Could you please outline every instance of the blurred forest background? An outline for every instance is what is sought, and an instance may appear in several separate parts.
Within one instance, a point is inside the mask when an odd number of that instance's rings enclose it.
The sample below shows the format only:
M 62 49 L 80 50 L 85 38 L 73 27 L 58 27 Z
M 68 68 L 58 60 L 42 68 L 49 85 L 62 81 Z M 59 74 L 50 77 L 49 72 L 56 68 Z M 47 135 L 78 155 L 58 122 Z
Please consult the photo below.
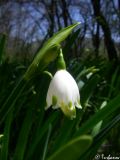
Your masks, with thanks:
M 37 52 L 38 49 L 42 47 L 43 43 L 56 32 L 62 28 L 67 26 L 76 22 L 80 22 L 80 29 L 76 33 L 75 37 L 76 37 L 75 43 L 70 47 L 69 58 L 78 57 L 82 58 L 87 56 L 96 57 L 101 56 L 109 59 L 110 60 L 119 58 L 120 50 L 120 0 L 74 0 L 36 0 L 32 1 L 28 0 L 0 0 L 0 32 L 2 38 L 3 32 L 7 38 L 5 50 L 6 54 L 11 58 L 12 57 L 22 58 L 26 59 L 30 57 Z
M 0 160 L 47 160 L 76 160 L 93 160 L 97 153 L 120 157 L 120 64 L 120 0 L 0 0 Z M 52 110 L 52 107 L 45 112 L 46 98 L 47 91 L 51 80 L 49 76 L 45 74 L 44 70 L 49 70 L 53 75 L 56 71 L 56 64 L 59 46 L 58 45 L 61 41 L 64 55 L 68 70 L 77 82 L 80 91 L 82 110 L 76 109 L 76 118 L 71 121 L 64 116 L 61 110 Z M 76 25 L 68 26 L 75 23 L 80 21 L 80 25 Z M 60 30 L 56 37 L 53 34 Z M 69 27 L 61 31 L 61 28 Z M 49 39 L 45 46 L 43 44 Z

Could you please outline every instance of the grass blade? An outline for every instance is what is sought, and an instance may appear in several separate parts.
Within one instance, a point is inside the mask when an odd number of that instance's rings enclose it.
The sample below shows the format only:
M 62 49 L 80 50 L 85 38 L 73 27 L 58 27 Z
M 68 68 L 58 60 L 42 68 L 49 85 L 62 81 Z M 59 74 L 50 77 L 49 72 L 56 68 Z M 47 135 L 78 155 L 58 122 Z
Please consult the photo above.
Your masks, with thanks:
M 19 136 L 18 141 L 16 147 L 15 154 L 13 159 L 15 160 L 20 159 L 18 160 L 22 160 L 24 159 L 24 155 L 28 139 L 29 134 L 32 124 L 33 120 L 32 122 L 32 114 L 33 116 L 32 112 L 32 110 L 33 112 L 32 107 L 28 109 L 27 114 L 23 122 L 23 123 Z
M 91 96 L 99 81 L 100 80 L 100 76 L 96 74 L 92 76 L 82 88 L 81 91 L 81 103 L 86 106 L 87 103 Z
M 48 129 L 48 133 L 45 144 L 43 154 L 42 160 L 45 160 L 46 156 L 48 143 L 51 132 L 52 128 L 51 124 L 50 124 Z
M 59 114 L 58 115 L 58 111 L 57 113 L 55 112 L 54 111 L 52 115 L 51 113 L 51 116 L 47 119 L 46 123 L 45 121 L 43 127 L 41 126 L 40 125 L 36 132 L 36 135 L 33 136 L 35 137 L 33 142 L 29 149 L 25 159 L 28 160 L 32 157 L 37 146 L 44 135 L 47 131 L 48 129 L 48 127 L 50 123 L 53 124 L 53 122 L 56 122 L 56 120 Z
M 97 152 L 97 151 L 104 140 L 108 134 L 108 133 L 116 124 L 120 122 L 120 114 L 118 115 L 105 126 L 99 133 L 99 134 L 96 135 L 93 141 L 93 143 L 89 149 L 89 150 L 86 151 L 80 158 L 80 159 L 85 160 L 89 158 L 93 159 L 93 158 Z
M 104 108 L 100 110 L 94 115 L 85 123 L 84 124 L 76 133 L 74 136 L 76 136 L 84 134 L 94 127 L 96 124 L 102 120 L 103 120 L 108 116 L 118 109 L 120 106 L 120 95 L 119 95 L 116 97 L 107 104 Z
M 6 40 L 6 36 L 7 35 L 3 34 L 0 40 L 0 64 L 2 64 L 3 59 L 4 49 Z
M 0 123 L 1 125 L 7 115 L 11 110 L 14 106 L 17 100 L 21 94 L 23 90 L 26 86 L 26 83 L 22 78 L 17 84 L 10 95 L 7 99 L 3 105 L 0 110 Z
M 13 110 L 11 110 L 6 118 L 5 125 L 4 133 L 2 141 L 2 147 L 0 157 L 1 160 L 7 160 L 8 158 L 8 151 L 9 143 L 10 131 L 12 120 L 13 114 Z

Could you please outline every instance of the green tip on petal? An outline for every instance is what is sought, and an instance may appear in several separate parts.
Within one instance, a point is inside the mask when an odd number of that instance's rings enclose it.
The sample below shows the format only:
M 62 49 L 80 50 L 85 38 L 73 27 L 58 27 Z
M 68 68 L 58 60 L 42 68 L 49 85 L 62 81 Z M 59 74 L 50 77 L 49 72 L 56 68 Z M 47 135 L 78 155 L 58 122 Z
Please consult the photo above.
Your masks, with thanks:
M 55 106 L 56 106 L 57 102 L 57 97 L 56 96 L 52 96 L 52 105 Z
M 76 110 L 75 106 L 73 106 L 71 102 L 67 105 L 66 105 L 62 103 L 61 107 L 60 107 L 65 116 L 66 116 L 72 120 L 75 118 L 76 118 Z
M 73 108 L 72 102 L 69 102 L 68 106 L 70 107 L 68 108 L 72 110 Z

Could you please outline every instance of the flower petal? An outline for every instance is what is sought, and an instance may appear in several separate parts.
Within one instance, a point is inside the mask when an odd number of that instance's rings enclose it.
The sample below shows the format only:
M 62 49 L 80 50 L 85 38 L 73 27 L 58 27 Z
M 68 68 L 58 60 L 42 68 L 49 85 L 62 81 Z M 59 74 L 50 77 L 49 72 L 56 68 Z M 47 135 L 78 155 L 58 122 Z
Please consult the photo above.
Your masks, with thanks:
M 49 108 L 52 104 L 53 105 L 53 109 L 55 109 L 60 107 L 63 112 L 66 116 L 71 118 L 72 119 L 76 117 L 76 111 L 75 106 L 80 109 L 82 108 L 80 104 L 80 97 L 79 90 L 77 84 L 72 76 L 65 70 L 60 70 L 58 71 L 57 71 L 50 83 L 48 91 L 46 100 L 47 102 L 47 107 L 45 108 Z

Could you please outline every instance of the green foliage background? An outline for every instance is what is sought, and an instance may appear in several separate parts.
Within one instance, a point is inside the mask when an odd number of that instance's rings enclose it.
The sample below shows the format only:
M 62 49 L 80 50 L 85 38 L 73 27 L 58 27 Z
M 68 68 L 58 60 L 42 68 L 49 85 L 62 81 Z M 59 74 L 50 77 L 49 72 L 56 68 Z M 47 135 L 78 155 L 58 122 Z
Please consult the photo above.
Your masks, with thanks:
M 17 160 L 66 160 L 90 160 L 94 159 L 95 155 L 105 153 L 107 156 L 109 153 L 114 156 L 119 154 L 120 142 L 119 132 L 120 126 L 119 124 L 120 120 L 120 113 L 119 115 L 120 107 L 120 68 L 114 60 L 110 62 L 100 58 L 96 59 L 88 57 L 84 60 L 74 59 L 67 61 L 67 69 L 73 76 L 77 82 L 80 90 L 82 110 L 77 110 L 77 117 L 72 121 L 66 118 L 59 109 L 55 110 L 50 109 L 47 111 L 44 110 L 47 90 L 50 82 L 50 77 L 44 73 L 44 70 L 48 70 L 54 74 L 56 70 L 55 67 L 55 61 L 59 51 L 61 42 L 67 37 L 78 24 L 67 27 L 56 34 L 44 44 L 43 48 L 40 50 L 31 63 L 28 65 L 22 62 L 13 61 L 9 62 L 4 56 L 5 35 L 1 38 L 0 45 L 0 119 L 0 160 L 6 160 L 10 159 Z M 77 31 L 71 34 L 73 35 L 63 49 L 65 58 L 69 53 L 70 44 L 73 45 Z

